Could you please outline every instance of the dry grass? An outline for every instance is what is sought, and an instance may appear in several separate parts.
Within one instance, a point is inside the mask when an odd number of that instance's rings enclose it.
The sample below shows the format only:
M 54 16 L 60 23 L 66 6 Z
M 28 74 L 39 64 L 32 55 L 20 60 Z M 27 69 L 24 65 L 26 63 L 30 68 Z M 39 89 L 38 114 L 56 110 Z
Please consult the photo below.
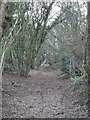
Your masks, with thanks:
M 55 71 L 46 72 L 42 70 L 43 71 L 39 70 L 31 70 L 29 74 L 29 76 L 33 76 L 42 77 L 58 77 L 63 73 L 59 70 Z

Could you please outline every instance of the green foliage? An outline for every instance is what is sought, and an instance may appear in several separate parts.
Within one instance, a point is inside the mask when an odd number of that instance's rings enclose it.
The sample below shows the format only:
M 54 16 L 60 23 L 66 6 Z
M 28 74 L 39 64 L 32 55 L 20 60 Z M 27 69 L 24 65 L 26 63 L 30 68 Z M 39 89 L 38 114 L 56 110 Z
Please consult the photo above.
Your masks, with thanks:
M 12 26 L 14 26 L 14 30 L 12 30 L 12 28 L 9 29 L 6 35 L 9 34 L 10 30 L 13 31 L 10 37 L 9 38 L 14 41 L 10 44 L 11 46 L 11 51 L 8 52 L 10 52 L 9 59 L 12 60 L 13 65 L 16 71 L 22 76 L 27 76 L 30 70 L 34 68 L 35 64 L 34 63 L 38 53 L 41 47 L 45 40 L 47 40 L 48 35 L 48 33 L 52 32 L 51 37 L 51 38 L 48 38 L 50 41 L 50 45 L 48 41 L 47 43 L 43 51 L 44 51 L 42 57 L 46 52 L 46 56 L 50 64 L 52 64 L 56 62 L 59 63 L 60 67 L 61 67 L 62 71 L 70 71 L 70 73 L 76 75 L 74 74 L 75 70 L 75 67 L 81 68 L 83 59 L 83 55 L 82 54 L 80 58 L 80 52 L 78 52 L 83 50 L 77 50 L 77 47 L 78 46 L 78 48 L 82 48 L 79 46 L 82 42 L 80 41 L 82 34 L 81 36 L 81 31 L 76 30 L 80 30 L 83 26 L 80 21 L 83 20 L 83 17 L 78 15 L 78 12 L 75 7 L 73 3 L 72 4 L 66 3 L 62 3 L 60 12 L 58 12 L 58 14 L 54 16 L 50 15 L 52 14 L 52 9 L 54 2 L 48 2 L 32 1 L 28 3 L 26 2 L 17 3 L 13 3 L 13 5 L 11 8 L 13 7 L 13 19 L 12 16 L 10 18 L 12 22 Z M 2 45 L 7 42 L 4 41 L 8 41 L 7 37 L 4 36 L 4 40 L 2 44 Z M 52 39 L 52 37 L 54 33 L 52 28 L 54 28 L 56 32 L 53 39 Z M 79 18 L 78 22 L 77 20 L 78 16 Z M 57 42 L 57 46 L 55 45 Z M 79 41 L 80 44 L 78 44 Z M 12 10 L 11 11 L 12 14 Z
M 89 77 L 90 75 L 90 69 L 89 65 L 85 65 L 84 67 L 86 72 L 88 75 Z
M 10 48 L 12 41 L 13 40 L 8 37 L 2 37 L 0 40 L 0 78 L 1 78 L 4 64 L 5 60 L 6 53 L 7 53 Z
M 79 82 L 84 80 L 85 76 L 86 75 L 81 75 L 83 76 L 79 76 L 71 77 L 70 79 L 71 83 L 76 84 L 80 83 Z
M 32 3 L 24 3 L 16 4 L 15 2 L 16 13 L 18 17 L 18 19 L 17 24 L 16 24 L 14 32 L 13 31 L 14 40 L 13 44 L 12 45 L 12 49 L 11 49 L 13 65 L 14 65 L 15 69 L 19 74 L 21 76 L 27 76 L 30 70 L 34 68 L 34 62 L 37 54 L 41 46 L 45 40 L 48 32 L 47 30 L 48 26 L 47 24 L 49 15 L 52 8 L 52 6 L 54 3 L 55 2 L 51 2 L 49 5 L 43 2 L 38 2 L 38 6 L 35 6 L 32 1 Z M 14 18 L 14 22 L 16 20 L 17 18 Z M 17 35 L 14 35 L 16 33 L 18 34 Z M 40 6 L 40 10 L 39 12 L 39 8 Z M 19 29 L 19 32 L 17 33 L 17 32 Z M 30 12 L 29 14 L 27 13 Z M 31 10 L 32 8 L 32 12 Z
M 13 113 L 10 109 L 6 108 L 2 108 L 2 113 L 5 117 L 10 118 Z
M 88 100 L 87 102 L 88 98 L 88 92 L 89 91 L 85 90 L 81 92 L 83 93 L 80 94 L 79 100 L 79 103 L 81 106 L 86 105 L 87 105 Z

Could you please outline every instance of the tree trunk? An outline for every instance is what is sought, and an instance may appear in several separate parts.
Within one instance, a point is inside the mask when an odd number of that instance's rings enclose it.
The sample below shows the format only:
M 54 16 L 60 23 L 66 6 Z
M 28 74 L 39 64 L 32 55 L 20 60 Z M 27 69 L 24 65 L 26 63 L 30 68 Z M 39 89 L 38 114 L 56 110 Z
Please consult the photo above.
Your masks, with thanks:
M 88 109 L 88 116 L 90 112 L 90 2 L 88 2 L 88 35 L 87 42 L 88 56 L 88 64 L 87 68 L 88 82 L 88 96 L 89 94 L 88 99 L 88 106 L 89 104 Z
M 12 9 L 11 10 L 12 6 L 11 6 L 11 3 L 0 3 L 0 40 L 2 36 L 3 36 L 6 30 L 6 28 L 8 30 L 7 26 L 10 28 L 10 26 L 9 26 L 11 24 L 12 15 L 13 15 Z M 0 48 L 1 51 L 3 52 L 0 54 L 0 85 L 2 82 L 3 61 L 4 61 L 5 53 L 6 52 L 5 48 Z M 1 47 L 1 46 L 0 46 Z M 1 86 L 1 85 L 0 86 Z
M 2 18 L 2 24 L 3 32 L 2 30 L 3 34 L 8 34 L 9 30 L 12 25 L 13 9 L 13 3 L 9 2 L 8 2 L 4 4 L 3 5 Z
M 90 2 L 88 2 L 88 36 L 87 41 L 88 53 L 88 78 L 90 84 Z

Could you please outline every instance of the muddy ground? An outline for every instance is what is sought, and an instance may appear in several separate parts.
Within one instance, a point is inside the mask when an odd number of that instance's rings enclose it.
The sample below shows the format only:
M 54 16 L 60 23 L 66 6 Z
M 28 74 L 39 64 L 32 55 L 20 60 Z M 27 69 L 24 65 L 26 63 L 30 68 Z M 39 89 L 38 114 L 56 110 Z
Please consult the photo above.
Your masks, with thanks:
M 87 98 L 86 94 L 87 88 L 87 82 L 85 81 L 78 83 L 77 85 L 71 84 L 69 78 L 52 76 L 51 76 L 43 75 L 39 73 L 39 75 L 34 75 L 30 76 L 27 78 L 21 78 L 14 74 L 4 74 L 3 79 L 3 91 L 2 96 L 3 104 L 2 102 L 3 108 L 2 107 L 3 113 L 3 118 L 87 118 L 88 116 L 88 108 L 86 104 L 87 102 Z

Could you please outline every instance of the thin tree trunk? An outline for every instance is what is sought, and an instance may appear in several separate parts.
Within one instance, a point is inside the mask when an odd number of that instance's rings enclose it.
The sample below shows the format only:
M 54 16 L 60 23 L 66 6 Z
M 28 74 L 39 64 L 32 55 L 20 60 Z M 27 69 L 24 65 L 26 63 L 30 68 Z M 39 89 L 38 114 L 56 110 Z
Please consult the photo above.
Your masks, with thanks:
M 88 56 L 88 64 L 87 68 L 88 82 L 88 116 L 90 113 L 90 2 L 88 2 L 88 35 L 87 42 Z
M 88 75 L 89 85 L 90 83 L 90 2 L 88 2 L 88 37 L 87 41 L 88 53 Z

